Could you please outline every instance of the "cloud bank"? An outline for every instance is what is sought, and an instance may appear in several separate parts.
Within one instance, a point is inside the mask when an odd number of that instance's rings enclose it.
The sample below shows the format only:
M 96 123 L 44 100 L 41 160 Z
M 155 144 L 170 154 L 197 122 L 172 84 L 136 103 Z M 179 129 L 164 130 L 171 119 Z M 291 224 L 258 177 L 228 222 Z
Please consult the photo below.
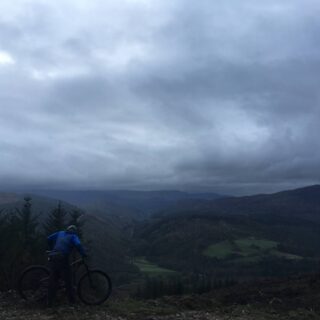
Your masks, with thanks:
M 320 6 L 317 1 L 307 0 L 303 2 L 294 0 L 259 2 L 251 0 L 211 1 L 207 0 L 193 1 L 134 0 L 112 1 L 58 0 L 52 3 L 42 0 L 3 0 L 0 4 L 0 173 L 1 188 L 148 189 L 161 189 L 202 190 L 240 194 L 272 191 L 320 182 L 320 143 L 318 136 L 320 117 L 320 44 L 318 40 Z

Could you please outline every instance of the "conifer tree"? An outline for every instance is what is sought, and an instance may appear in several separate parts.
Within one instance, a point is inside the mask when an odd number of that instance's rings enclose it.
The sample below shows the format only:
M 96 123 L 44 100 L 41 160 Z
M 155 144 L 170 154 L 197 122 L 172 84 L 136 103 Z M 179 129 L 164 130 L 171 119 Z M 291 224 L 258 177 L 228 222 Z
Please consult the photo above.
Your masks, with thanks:
M 67 212 L 66 211 L 63 207 L 60 201 L 59 200 L 58 206 L 52 210 L 52 211 L 48 217 L 44 225 L 44 228 L 47 235 L 51 234 L 58 231 L 65 229 L 66 225 Z
M 37 219 L 32 213 L 32 205 L 30 197 L 25 197 L 22 209 L 16 208 L 15 212 L 9 212 L 6 216 L 2 217 L 0 229 L 1 233 L 1 253 L 0 268 L 1 274 L 0 279 L 1 283 L 1 287 L 12 288 L 16 282 L 18 275 L 24 267 L 33 263 L 39 263 L 43 254 L 43 249 L 40 244 L 43 242 L 37 229 L 38 224 Z
M 6 246 L 7 228 L 7 217 L 3 212 L 3 210 L 1 210 L 0 213 L 0 257 L 3 257 L 4 253 L 4 251 L 6 250 Z
M 25 202 L 23 206 L 22 210 L 16 209 L 17 213 L 16 218 L 17 227 L 19 231 L 19 240 L 23 245 L 24 243 L 23 249 L 28 248 L 32 245 L 34 241 L 37 236 L 36 230 L 38 225 L 37 218 L 36 216 L 33 216 L 32 211 L 32 205 L 31 200 L 33 200 L 29 197 L 25 197 L 24 200 Z
M 70 212 L 70 218 L 68 222 L 69 225 L 75 225 L 77 228 L 77 233 L 80 239 L 84 238 L 83 237 L 83 230 L 84 220 L 80 220 L 82 219 L 80 218 L 83 214 L 82 212 L 76 209 L 75 209 Z
M 32 214 L 32 201 L 31 197 L 24 197 L 24 204 L 22 210 L 16 209 L 17 214 L 16 214 L 11 221 L 11 229 L 13 229 L 13 234 L 17 234 L 13 242 L 17 242 L 17 254 L 21 253 L 19 258 L 21 263 L 24 264 L 30 263 L 38 261 L 39 257 L 43 255 L 42 251 L 43 249 L 41 244 L 43 241 L 38 230 L 38 217 Z

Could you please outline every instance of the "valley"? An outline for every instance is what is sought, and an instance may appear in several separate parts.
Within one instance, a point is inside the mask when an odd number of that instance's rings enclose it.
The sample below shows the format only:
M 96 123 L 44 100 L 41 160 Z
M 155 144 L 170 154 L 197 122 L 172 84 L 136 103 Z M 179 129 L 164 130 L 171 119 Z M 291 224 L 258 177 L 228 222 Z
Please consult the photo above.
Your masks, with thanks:
M 320 186 L 311 186 L 305 188 L 266 195 L 256 195 L 248 197 L 230 197 L 206 194 L 189 194 L 172 191 L 152 192 L 130 192 L 126 191 L 94 192 L 72 192 L 54 191 L 51 196 L 61 196 L 61 199 L 35 194 L 31 194 L 33 215 L 37 217 L 39 229 L 49 213 L 61 202 L 66 211 L 79 210 L 81 214 L 79 219 L 83 225 L 84 241 L 90 253 L 91 264 L 108 271 L 117 287 L 127 284 L 131 295 L 145 287 L 149 277 L 160 279 L 156 285 L 163 286 L 162 281 L 166 282 L 171 279 L 187 292 L 200 291 L 197 284 L 200 278 L 207 290 L 221 283 L 252 281 L 274 278 L 281 278 L 297 274 L 308 274 L 317 272 L 320 258 Z M 23 207 L 23 195 L 3 194 L 0 198 L 0 208 L 3 216 Z

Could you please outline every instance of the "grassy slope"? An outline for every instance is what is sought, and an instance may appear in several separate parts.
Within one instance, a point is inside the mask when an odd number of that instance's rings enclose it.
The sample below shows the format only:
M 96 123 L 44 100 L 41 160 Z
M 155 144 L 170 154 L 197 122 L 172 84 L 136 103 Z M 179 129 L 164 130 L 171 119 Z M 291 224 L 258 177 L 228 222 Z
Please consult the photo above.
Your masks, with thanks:
M 135 260 L 134 263 L 139 269 L 142 272 L 148 275 L 154 276 L 163 275 L 171 275 L 176 273 L 175 271 L 159 267 L 159 266 L 146 260 L 144 257 L 140 257 Z
M 225 259 L 233 255 L 240 256 L 244 258 L 251 257 L 251 260 L 256 260 L 260 258 L 265 255 L 273 255 L 278 257 L 282 257 L 288 259 L 302 259 L 302 257 L 288 253 L 282 252 L 276 249 L 278 244 L 277 242 L 265 239 L 256 239 L 251 237 L 249 238 L 243 238 L 232 241 L 228 241 L 228 240 L 213 244 L 206 248 L 203 252 L 203 254 L 209 257 L 220 259 Z

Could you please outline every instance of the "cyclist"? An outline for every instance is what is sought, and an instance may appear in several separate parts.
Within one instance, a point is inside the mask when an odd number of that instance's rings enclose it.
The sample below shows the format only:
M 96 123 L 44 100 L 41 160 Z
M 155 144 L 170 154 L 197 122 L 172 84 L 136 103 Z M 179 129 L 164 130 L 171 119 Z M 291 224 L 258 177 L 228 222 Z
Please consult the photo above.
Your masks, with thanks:
M 69 256 L 74 247 L 75 247 L 82 256 L 82 257 L 86 257 L 86 254 L 77 235 L 77 228 L 74 224 L 67 227 L 66 231 L 59 231 L 51 235 L 47 238 L 48 244 L 50 250 L 49 257 L 50 277 L 48 291 L 48 307 L 52 306 L 56 293 L 59 280 L 61 275 L 65 283 L 69 303 L 74 304 L 75 302 L 75 298 L 74 291 L 72 283 L 72 277 L 71 270 L 69 262 Z

